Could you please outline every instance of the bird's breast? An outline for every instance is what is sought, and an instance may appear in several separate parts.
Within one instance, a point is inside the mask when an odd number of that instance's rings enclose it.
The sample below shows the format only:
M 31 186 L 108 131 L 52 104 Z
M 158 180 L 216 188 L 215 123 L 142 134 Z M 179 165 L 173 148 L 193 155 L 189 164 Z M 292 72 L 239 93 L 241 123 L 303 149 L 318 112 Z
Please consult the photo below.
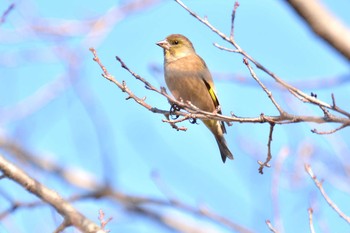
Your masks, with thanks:
M 179 61 L 172 62 L 165 65 L 165 80 L 168 88 L 174 97 L 178 100 L 189 101 L 197 107 L 203 110 L 208 111 L 214 111 L 215 107 L 203 80 L 204 76 L 208 74 L 208 70 L 202 69 L 196 69 L 199 67 L 191 66 L 188 64 L 184 64 L 182 60 L 177 60 Z

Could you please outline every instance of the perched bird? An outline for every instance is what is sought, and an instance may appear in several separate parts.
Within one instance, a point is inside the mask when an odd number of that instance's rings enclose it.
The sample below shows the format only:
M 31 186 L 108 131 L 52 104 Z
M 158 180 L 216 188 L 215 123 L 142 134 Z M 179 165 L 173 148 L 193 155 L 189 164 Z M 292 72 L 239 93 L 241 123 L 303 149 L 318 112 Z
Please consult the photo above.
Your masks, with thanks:
M 178 100 L 189 101 L 198 108 L 205 111 L 212 112 L 216 110 L 221 114 L 219 103 L 216 93 L 212 77 L 203 59 L 197 55 L 193 46 L 189 39 L 180 34 L 172 34 L 165 39 L 156 43 L 156 44 L 164 49 L 164 70 L 165 80 L 168 88 L 174 97 Z M 233 159 L 233 155 L 228 148 L 224 135 L 226 132 L 224 122 L 213 120 L 203 120 L 204 123 L 213 134 L 217 142 L 223 163 L 227 160 L 225 158 Z

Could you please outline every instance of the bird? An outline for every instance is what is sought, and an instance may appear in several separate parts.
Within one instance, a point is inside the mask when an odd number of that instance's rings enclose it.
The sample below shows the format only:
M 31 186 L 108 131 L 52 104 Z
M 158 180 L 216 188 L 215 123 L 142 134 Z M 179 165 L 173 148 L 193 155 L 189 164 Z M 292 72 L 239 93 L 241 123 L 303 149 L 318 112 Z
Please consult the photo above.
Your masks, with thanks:
M 190 40 L 186 37 L 180 34 L 171 34 L 163 40 L 155 43 L 163 49 L 164 53 L 164 77 L 167 86 L 174 98 L 180 101 L 189 102 L 202 110 L 209 112 L 217 111 L 217 113 L 222 114 L 221 107 L 216 92 L 212 76 L 205 62 L 196 52 Z M 225 163 L 226 158 L 233 159 L 233 156 L 227 145 L 224 135 L 227 132 L 223 121 L 209 119 L 202 121 L 214 136 L 218 145 L 223 163 Z

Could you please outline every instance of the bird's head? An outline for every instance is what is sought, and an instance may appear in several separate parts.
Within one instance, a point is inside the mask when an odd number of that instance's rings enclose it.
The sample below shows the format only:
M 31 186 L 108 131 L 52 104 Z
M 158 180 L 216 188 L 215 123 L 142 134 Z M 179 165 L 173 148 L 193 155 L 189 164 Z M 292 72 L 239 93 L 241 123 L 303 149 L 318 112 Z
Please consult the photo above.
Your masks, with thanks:
M 172 34 L 167 37 L 163 40 L 156 43 L 156 44 L 164 49 L 164 55 L 166 60 L 170 62 L 181 58 L 189 55 L 195 53 L 195 51 L 192 44 L 189 39 L 184 36 L 180 34 Z

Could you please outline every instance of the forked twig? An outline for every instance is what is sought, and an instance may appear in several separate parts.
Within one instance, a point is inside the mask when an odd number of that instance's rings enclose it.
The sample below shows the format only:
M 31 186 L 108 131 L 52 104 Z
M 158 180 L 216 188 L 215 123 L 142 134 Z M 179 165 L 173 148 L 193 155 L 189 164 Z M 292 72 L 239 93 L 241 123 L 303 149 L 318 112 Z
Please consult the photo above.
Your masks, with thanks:
M 304 167 L 306 171 L 314 182 L 316 186 L 319 190 L 326 201 L 333 210 L 343 219 L 348 223 L 350 224 L 350 217 L 344 214 L 340 209 L 331 199 L 327 194 L 324 189 L 321 182 L 318 180 L 311 167 L 309 164 L 305 164 Z
M 272 134 L 273 136 L 273 130 L 275 125 L 274 123 L 270 123 L 270 128 L 268 140 L 268 144 L 267 145 L 268 149 L 267 156 L 265 162 L 258 161 L 259 165 L 260 165 L 258 170 L 260 174 L 263 174 L 263 171 L 264 167 L 271 167 L 269 163 L 272 158 L 271 149 L 271 143 L 273 139 Z

